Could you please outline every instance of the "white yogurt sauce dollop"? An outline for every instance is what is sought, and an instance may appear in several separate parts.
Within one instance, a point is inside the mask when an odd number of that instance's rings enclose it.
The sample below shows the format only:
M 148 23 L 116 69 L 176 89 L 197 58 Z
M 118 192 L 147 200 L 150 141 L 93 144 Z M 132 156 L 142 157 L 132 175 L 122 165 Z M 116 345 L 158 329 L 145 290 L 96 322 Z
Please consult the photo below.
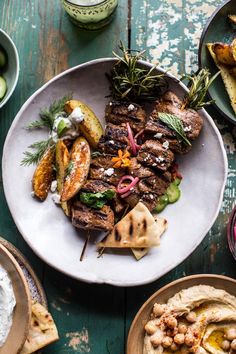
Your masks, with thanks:
M 16 302 L 12 284 L 10 279 L 6 271 L 3 267 L 0 266 L 0 347 L 2 347 L 6 340 L 12 325 L 14 306 L 15 308 Z

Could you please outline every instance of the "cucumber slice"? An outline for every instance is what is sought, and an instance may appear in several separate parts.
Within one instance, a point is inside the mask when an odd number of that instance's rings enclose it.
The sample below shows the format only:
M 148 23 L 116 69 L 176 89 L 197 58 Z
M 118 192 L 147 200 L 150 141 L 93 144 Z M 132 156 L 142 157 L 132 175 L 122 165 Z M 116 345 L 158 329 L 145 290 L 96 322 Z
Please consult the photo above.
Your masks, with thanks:
M 167 195 L 168 195 L 169 203 L 174 203 L 180 198 L 181 192 L 178 186 L 172 182 L 169 186 L 166 191 Z
M 181 182 L 181 179 L 179 178 L 175 178 L 175 179 L 172 183 L 176 185 L 177 186 L 179 186 Z
M 164 210 L 166 206 L 169 202 L 169 199 L 167 194 L 164 194 L 164 195 L 160 197 L 156 206 L 154 210 L 155 212 L 159 213 Z
M 7 90 L 7 86 L 6 81 L 1 75 L 0 77 L 0 99 L 2 99 L 5 95 Z

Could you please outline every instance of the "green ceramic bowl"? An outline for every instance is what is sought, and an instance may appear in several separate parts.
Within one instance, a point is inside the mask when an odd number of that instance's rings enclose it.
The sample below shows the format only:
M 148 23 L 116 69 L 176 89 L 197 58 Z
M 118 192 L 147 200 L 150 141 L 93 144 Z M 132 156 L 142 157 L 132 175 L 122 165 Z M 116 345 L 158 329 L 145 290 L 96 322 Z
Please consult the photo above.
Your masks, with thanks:
M 204 29 L 200 40 L 199 53 L 199 67 L 207 67 L 212 74 L 216 73 L 218 70 L 214 63 L 213 59 L 211 57 L 206 46 L 206 43 L 213 42 L 220 42 L 231 43 L 234 38 L 236 38 L 236 28 L 233 27 L 228 20 L 227 16 L 230 14 L 236 14 L 236 0 L 230 0 L 225 3 L 215 11 L 211 17 L 208 21 Z M 215 106 L 225 118 L 236 124 L 236 115 L 231 107 L 230 100 L 220 75 L 219 75 L 210 88 L 208 93 L 210 97 L 215 100 Z
M 8 100 L 11 96 L 16 86 L 18 80 L 19 72 L 19 58 L 17 50 L 14 43 L 7 33 L 0 29 L 0 46 L 3 47 L 7 54 L 7 64 L 6 68 L 3 73 L 4 78 L 6 79 L 7 85 L 7 90 L 6 94 L 2 100 L 0 102 L 0 108 L 3 107 Z

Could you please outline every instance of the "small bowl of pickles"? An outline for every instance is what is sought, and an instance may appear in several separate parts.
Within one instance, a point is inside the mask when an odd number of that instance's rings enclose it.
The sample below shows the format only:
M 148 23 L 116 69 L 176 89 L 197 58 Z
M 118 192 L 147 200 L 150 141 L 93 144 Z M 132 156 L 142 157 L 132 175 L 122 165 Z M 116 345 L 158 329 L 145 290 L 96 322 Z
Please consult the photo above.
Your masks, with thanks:
M 0 29 L 0 108 L 2 108 L 11 96 L 16 86 L 18 80 L 19 74 L 19 58 L 17 50 L 15 45 L 12 40 L 6 32 Z

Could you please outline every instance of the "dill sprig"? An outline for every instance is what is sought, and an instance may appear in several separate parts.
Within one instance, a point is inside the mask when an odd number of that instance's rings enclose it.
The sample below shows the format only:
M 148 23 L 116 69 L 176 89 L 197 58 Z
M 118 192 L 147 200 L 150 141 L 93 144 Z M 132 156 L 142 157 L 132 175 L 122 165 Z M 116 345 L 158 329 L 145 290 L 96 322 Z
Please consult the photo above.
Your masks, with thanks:
M 113 52 L 113 55 L 119 60 L 114 65 L 109 76 L 108 76 L 111 86 L 111 92 L 113 99 L 131 101 L 135 102 L 144 101 L 154 101 L 167 87 L 167 83 L 164 74 L 155 74 L 156 65 L 149 70 L 140 64 L 138 60 L 144 59 L 144 55 L 145 51 L 138 51 L 126 49 L 122 42 L 121 42 L 119 47 L 122 52 L 123 56 L 121 56 Z
M 51 138 L 50 139 L 37 142 L 36 142 L 32 144 L 27 148 L 35 150 L 33 151 L 27 151 L 23 153 L 26 156 L 22 159 L 21 164 L 21 165 L 26 166 L 28 166 L 32 164 L 37 164 L 40 160 L 46 151 L 49 147 L 55 145 L 55 144 Z
M 206 101 L 205 98 L 208 90 L 210 86 L 216 78 L 220 73 L 221 72 L 217 72 L 214 76 L 211 77 L 211 75 L 210 71 L 206 68 L 202 68 L 197 74 L 189 75 L 184 74 L 181 80 L 185 79 L 185 78 L 189 80 L 189 92 L 186 94 L 182 108 L 183 109 L 186 107 L 196 110 L 198 110 L 208 105 L 212 104 L 215 101 L 213 100 Z
M 30 123 L 26 128 L 29 129 L 47 128 L 51 131 L 52 131 L 54 122 L 56 115 L 64 111 L 64 107 L 66 102 L 72 98 L 72 95 L 67 95 L 62 98 L 53 102 L 50 106 L 49 108 L 42 109 L 39 114 L 40 118 L 39 120 L 36 120 Z

